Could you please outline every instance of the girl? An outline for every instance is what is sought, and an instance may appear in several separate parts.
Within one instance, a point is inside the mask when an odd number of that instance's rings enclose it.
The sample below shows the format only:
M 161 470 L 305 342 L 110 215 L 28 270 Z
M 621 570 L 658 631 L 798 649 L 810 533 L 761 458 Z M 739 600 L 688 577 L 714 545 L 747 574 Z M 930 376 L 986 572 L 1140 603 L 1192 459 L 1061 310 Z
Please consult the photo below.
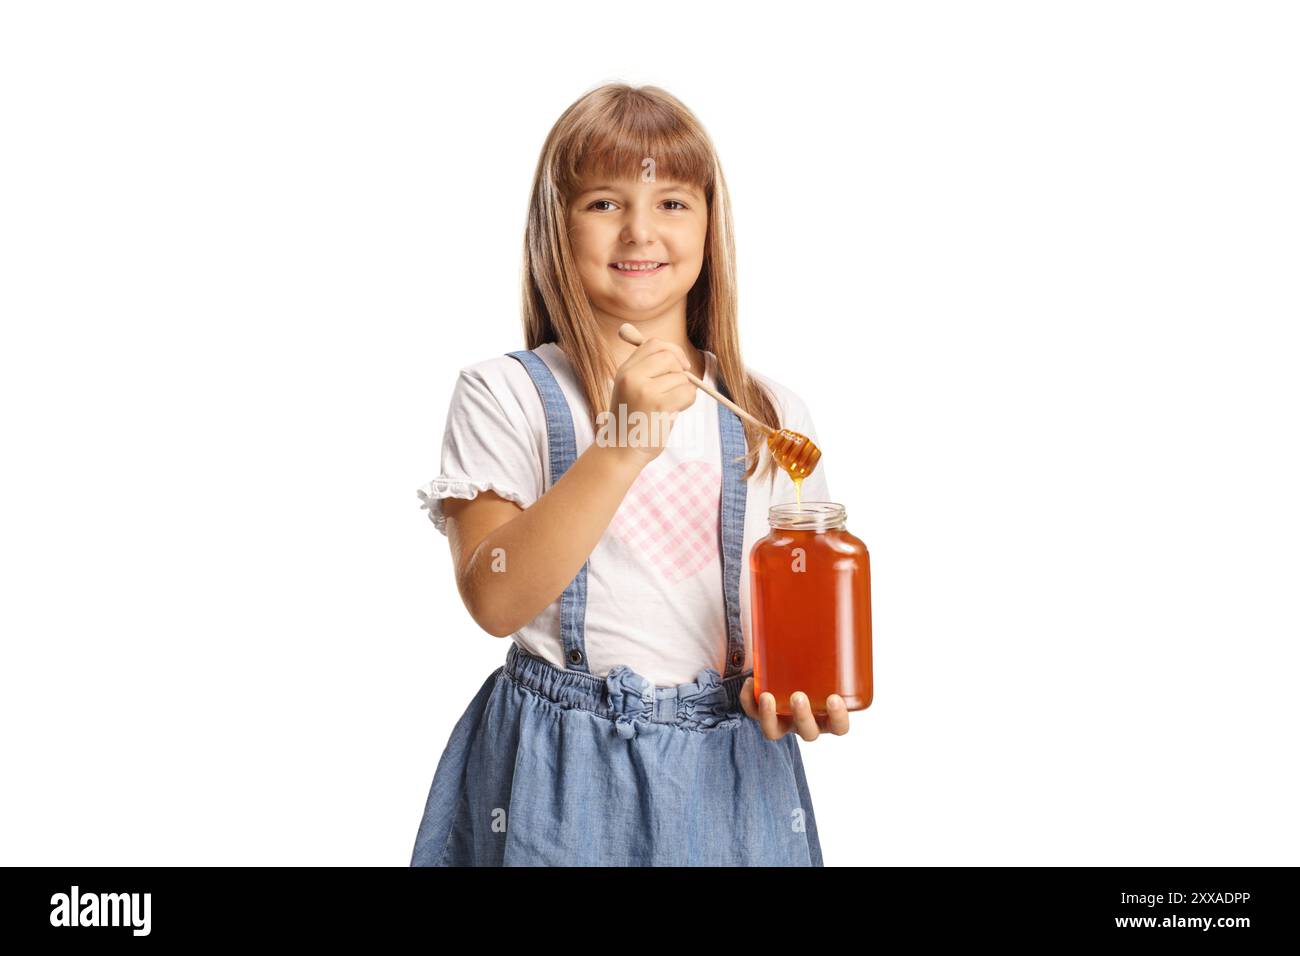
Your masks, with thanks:
M 504 663 L 488 677 L 456 725 L 436 768 L 410 865 L 823 865 L 816 825 L 795 731 L 807 741 L 820 733 L 804 695 L 793 696 L 794 718 L 778 718 L 771 693 L 754 703 L 749 651 L 749 551 L 767 532 L 768 505 L 793 500 L 793 484 L 768 456 L 759 469 L 766 436 L 689 382 L 687 368 L 760 419 L 817 438 L 808 409 L 788 388 L 743 366 L 738 338 L 734 256 L 728 193 L 711 141 L 692 113 L 660 88 L 611 84 L 588 92 L 565 111 L 548 136 L 535 174 L 525 236 L 523 316 L 528 349 L 464 367 L 456 381 L 444 434 L 441 475 L 418 492 L 436 528 L 449 538 L 460 594 L 473 618 L 490 634 L 512 638 Z M 820 726 L 840 735 L 849 729 L 843 701 L 833 696 Z M 805 482 L 805 500 L 828 500 L 823 464 Z M 623 322 L 634 325 L 645 341 L 635 348 L 617 335 Z

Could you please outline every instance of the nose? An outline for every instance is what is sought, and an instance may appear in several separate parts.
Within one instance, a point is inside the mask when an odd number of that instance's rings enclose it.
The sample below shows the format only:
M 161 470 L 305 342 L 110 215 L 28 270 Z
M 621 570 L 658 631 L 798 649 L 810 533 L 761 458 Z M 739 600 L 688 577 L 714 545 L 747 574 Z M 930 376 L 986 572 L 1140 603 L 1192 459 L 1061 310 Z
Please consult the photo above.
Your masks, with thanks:
M 639 245 L 647 245 L 655 240 L 654 230 L 650 211 L 635 204 L 628 209 L 621 237 L 622 241 Z

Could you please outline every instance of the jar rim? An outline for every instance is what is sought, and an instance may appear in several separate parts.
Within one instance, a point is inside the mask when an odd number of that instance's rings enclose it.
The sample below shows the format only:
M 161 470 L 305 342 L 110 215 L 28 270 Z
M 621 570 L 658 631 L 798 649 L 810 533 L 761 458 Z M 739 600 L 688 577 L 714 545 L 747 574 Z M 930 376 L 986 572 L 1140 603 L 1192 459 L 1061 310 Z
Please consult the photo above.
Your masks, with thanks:
M 789 502 L 769 506 L 768 520 L 771 527 L 786 530 L 827 530 L 844 527 L 846 517 L 846 509 L 843 504 L 824 501 L 806 501 L 801 504 Z

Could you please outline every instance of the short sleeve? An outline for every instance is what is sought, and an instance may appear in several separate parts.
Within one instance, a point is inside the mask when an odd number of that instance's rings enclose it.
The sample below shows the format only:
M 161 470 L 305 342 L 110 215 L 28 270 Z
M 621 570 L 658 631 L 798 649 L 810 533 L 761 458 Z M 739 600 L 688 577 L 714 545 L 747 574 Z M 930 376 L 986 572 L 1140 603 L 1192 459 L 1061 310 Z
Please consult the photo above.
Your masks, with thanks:
M 494 390 L 481 372 L 474 369 L 462 369 L 451 397 L 443 436 L 440 474 L 416 491 L 436 530 L 446 535 L 442 502 L 448 498 L 471 499 L 488 489 L 526 509 L 541 496 L 543 480 L 541 452 L 519 399 L 505 381 Z
M 805 479 L 803 487 L 805 501 L 834 501 L 830 494 L 824 458 L 819 460 L 812 474 Z M 806 409 L 805 428 L 801 431 L 820 449 L 825 450 L 817 433 L 817 429 L 810 413 Z

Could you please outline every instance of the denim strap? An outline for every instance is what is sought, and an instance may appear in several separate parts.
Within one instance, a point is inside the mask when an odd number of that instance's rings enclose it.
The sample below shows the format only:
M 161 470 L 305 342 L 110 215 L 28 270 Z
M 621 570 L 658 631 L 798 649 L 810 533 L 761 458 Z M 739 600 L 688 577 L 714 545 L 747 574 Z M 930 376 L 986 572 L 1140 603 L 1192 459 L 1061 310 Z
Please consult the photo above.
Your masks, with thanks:
M 564 393 L 546 363 L 531 350 L 506 353 L 521 362 L 537 388 L 545 411 L 551 485 L 559 480 L 576 459 L 576 443 L 572 416 Z M 561 595 L 560 618 L 565 663 L 568 668 L 589 674 L 584 638 L 588 561 L 584 561 L 583 565 Z
M 745 469 L 746 442 L 743 424 L 734 411 L 717 402 L 718 409 L 722 466 L 721 511 L 720 527 L 723 588 L 728 633 L 727 652 L 724 678 L 740 673 L 745 662 L 745 646 L 740 614 L 739 594 L 747 496 Z M 729 399 L 734 400 L 720 376 L 717 383 L 719 392 Z

